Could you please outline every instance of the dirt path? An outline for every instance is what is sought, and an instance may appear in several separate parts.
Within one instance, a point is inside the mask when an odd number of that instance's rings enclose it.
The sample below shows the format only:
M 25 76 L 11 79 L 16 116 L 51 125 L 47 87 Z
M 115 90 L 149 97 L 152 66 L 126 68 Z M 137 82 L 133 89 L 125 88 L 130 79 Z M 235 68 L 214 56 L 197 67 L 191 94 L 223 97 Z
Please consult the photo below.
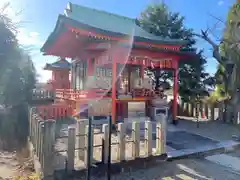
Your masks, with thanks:
M 20 168 L 20 165 L 18 161 L 17 162 L 16 154 L 14 153 L 4 152 L 0 152 L 0 179 L 8 179 L 12 178 L 17 175 L 17 169 Z
M 18 160 L 15 152 L 0 152 L 0 180 L 2 179 L 7 180 L 13 179 L 14 177 L 21 176 L 25 176 L 31 172 L 30 170 L 25 169 L 23 165 L 20 164 Z

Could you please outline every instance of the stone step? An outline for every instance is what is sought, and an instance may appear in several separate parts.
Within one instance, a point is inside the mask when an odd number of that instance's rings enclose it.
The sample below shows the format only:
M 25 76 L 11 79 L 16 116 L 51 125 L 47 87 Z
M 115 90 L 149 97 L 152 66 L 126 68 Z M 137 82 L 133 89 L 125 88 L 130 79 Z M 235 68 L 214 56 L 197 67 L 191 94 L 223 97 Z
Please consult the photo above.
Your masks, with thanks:
M 168 160 L 181 159 L 192 157 L 202 157 L 211 156 L 217 154 L 225 153 L 227 152 L 231 152 L 235 150 L 240 147 L 240 142 L 232 141 L 233 140 L 230 140 L 226 141 L 220 142 L 216 144 L 199 147 L 191 149 L 175 150 L 168 152 Z
M 218 155 L 214 155 L 206 157 L 205 159 L 217 164 L 221 165 L 225 167 L 230 168 L 235 171 L 239 171 L 240 174 L 240 158 L 236 157 L 226 154 L 216 154 Z

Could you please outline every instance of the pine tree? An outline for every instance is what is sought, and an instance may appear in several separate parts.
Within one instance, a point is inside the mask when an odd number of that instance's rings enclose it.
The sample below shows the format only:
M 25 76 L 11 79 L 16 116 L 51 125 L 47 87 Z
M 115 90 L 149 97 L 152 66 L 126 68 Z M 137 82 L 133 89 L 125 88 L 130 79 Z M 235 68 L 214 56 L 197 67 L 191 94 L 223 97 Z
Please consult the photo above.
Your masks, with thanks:
M 209 74 L 204 72 L 204 68 L 206 61 L 202 55 L 202 51 L 198 52 L 194 46 L 196 42 L 194 38 L 193 31 L 192 29 L 189 29 L 184 26 L 184 18 L 178 13 L 170 12 L 168 7 L 163 3 L 152 5 L 147 7 L 145 11 L 141 13 L 141 16 L 138 20 L 139 25 L 144 29 L 149 32 L 155 35 L 160 36 L 164 38 L 177 39 L 181 39 L 189 42 L 180 50 L 183 51 L 190 51 L 197 54 L 197 56 L 191 59 L 182 59 L 179 64 L 179 95 L 186 101 L 195 99 L 197 95 L 204 95 L 208 92 L 206 92 L 204 83 L 207 77 L 209 79 Z M 172 73 L 168 72 L 164 72 L 160 70 L 151 70 L 154 74 L 154 78 L 156 82 L 156 86 L 159 86 L 161 82 L 165 82 L 169 79 L 172 80 Z

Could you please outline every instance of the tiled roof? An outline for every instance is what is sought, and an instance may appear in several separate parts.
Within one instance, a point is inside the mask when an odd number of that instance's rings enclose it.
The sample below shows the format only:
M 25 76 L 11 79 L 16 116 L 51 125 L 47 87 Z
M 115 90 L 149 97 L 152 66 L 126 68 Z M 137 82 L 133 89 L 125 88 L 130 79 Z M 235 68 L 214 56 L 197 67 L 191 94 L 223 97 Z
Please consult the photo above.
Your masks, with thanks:
M 67 60 L 63 59 L 60 59 L 55 62 L 51 64 L 48 64 L 48 62 L 44 68 L 45 70 L 58 69 L 70 69 L 71 65 Z
M 188 42 L 180 39 L 173 39 L 156 36 L 152 34 L 147 32 L 137 25 L 135 19 L 130 18 L 115 14 L 78 5 L 70 3 L 69 2 L 65 11 L 64 15 L 59 15 L 56 25 L 54 30 L 49 36 L 41 49 L 42 52 L 46 52 L 47 48 L 53 44 L 57 40 L 61 33 L 67 31 L 67 27 L 64 25 L 69 25 L 74 28 L 82 30 L 91 31 L 104 35 L 111 37 L 129 38 L 133 37 L 133 41 L 146 42 L 152 44 L 162 44 L 179 45 L 183 46 Z
M 82 6 L 70 3 L 69 3 L 65 11 L 65 15 L 68 17 L 81 23 L 89 25 L 89 26 L 112 32 L 119 33 L 130 36 L 142 37 L 151 40 L 163 41 L 167 41 L 175 43 L 184 43 L 184 41 L 183 40 L 179 40 L 160 37 L 147 32 L 137 25 L 136 24 L 135 19 L 130 18 L 123 16 L 111 13 Z

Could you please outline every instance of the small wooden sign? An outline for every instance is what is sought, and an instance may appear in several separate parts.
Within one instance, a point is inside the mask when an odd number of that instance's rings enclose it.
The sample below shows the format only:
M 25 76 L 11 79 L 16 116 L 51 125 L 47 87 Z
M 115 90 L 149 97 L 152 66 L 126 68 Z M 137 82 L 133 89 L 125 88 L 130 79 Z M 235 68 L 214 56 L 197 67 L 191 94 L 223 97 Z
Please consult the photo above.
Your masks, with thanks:
M 159 67 L 162 69 L 175 69 L 176 67 L 176 62 L 174 60 L 168 59 L 164 59 L 166 60 L 161 60 L 159 63 Z
M 111 114 L 111 108 L 112 106 L 110 97 L 109 99 L 105 98 L 106 99 L 94 100 L 89 101 L 89 108 L 88 112 L 89 114 L 87 115 L 92 116 L 106 116 Z

